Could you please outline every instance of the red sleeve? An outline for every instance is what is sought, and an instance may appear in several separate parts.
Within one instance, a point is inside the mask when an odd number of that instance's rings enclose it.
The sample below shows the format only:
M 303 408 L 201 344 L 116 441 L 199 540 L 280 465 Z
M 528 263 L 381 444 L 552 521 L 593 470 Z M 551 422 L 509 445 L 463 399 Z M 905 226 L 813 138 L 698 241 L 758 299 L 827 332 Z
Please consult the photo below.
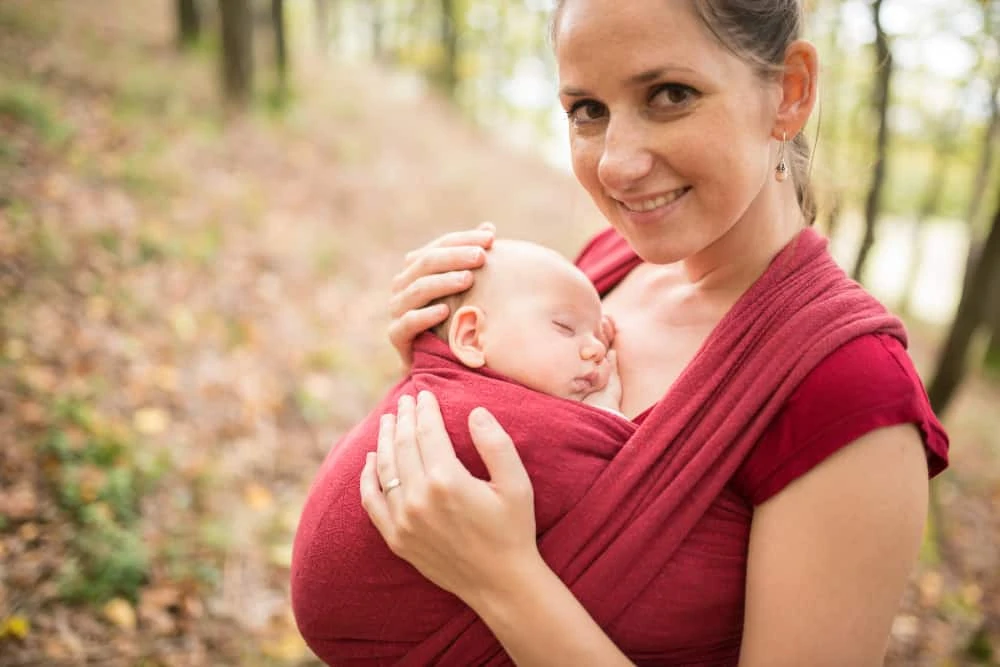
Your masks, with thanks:
M 903 345 L 892 336 L 873 334 L 855 339 L 829 355 L 806 377 L 784 406 L 733 479 L 734 488 L 755 505 L 762 503 L 835 452 L 868 432 L 883 427 L 911 423 L 917 426 L 923 439 L 931 477 L 947 467 L 948 438 L 932 410 L 922 383 Z

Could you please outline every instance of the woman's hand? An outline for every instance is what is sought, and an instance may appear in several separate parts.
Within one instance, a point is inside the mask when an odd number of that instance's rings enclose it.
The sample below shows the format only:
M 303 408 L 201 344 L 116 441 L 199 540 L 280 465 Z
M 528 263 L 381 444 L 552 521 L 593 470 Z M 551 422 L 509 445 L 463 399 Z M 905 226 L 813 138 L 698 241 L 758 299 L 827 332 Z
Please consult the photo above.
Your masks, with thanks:
M 472 439 L 490 474 L 490 482 L 473 477 L 456 457 L 436 400 L 430 392 L 421 392 L 416 401 L 410 396 L 400 397 L 397 416 L 382 416 L 376 453 L 369 453 L 361 477 L 360 487 L 363 507 L 392 551 L 418 569 L 426 578 L 474 607 L 500 587 L 508 585 L 519 571 L 538 566 L 541 560 L 536 543 L 532 485 L 509 436 L 486 409 L 477 408 L 470 413 L 469 426 Z
M 407 254 L 403 270 L 394 277 L 391 288 L 390 313 L 392 320 L 388 328 L 389 339 L 407 367 L 412 363 L 412 341 L 421 333 L 447 319 L 449 312 L 446 304 L 427 305 L 434 300 L 462 292 L 470 287 L 473 281 L 471 270 L 482 266 L 485 261 L 485 250 L 491 247 L 495 236 L 495 228 L 492 223 L 484 222 L 474 229 L 448 233 Z

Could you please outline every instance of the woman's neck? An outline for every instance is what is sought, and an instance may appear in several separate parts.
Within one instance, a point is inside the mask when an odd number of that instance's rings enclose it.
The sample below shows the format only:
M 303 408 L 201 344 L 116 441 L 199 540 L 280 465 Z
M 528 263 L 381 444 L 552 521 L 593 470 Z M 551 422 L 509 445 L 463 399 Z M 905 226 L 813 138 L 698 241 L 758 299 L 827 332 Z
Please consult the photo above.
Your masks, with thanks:
M 742 217 L 721 237 L 705 249 L 683 261 L 683 272 L 691 285 L 700 291 L 742 293 L 760 277 L 773 259 L 804 227 L 804 220 L 793 186 L 790 182 L 786 184 L 769 184 L 752 203 Z

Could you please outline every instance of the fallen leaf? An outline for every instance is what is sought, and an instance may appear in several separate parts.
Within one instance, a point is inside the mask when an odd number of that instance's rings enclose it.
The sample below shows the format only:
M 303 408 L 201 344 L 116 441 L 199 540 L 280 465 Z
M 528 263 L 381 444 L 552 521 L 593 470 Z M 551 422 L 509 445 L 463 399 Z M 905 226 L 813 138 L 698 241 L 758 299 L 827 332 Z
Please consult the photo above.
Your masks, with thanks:
M 102 609 L 105 618 L 119 628 L 131 632 L 136 629 L 137 621 L 135 611 L 130 603 L 122 598 L 114 598 L 105 604 Z
M 283 662 L 297 662 L 305 658 L 307 654 L 307 649 L 304 642 L 297 632 L 291 631 L 284 631 L 281 636 L 276 639 L 272 639 L 266 640 L 261 643 L 261 651 L 266 657 Z
M 133 424 L 138 432 L 145 435 L 156 435 L 161 433 L 168 427 L 170 419 L 167 412 L 158 408 L 148 407 L 137 410 L 133 416 Z
M 0 623 L 0 639 L 10 637 L 18 639 L 22 639 L 26 638 L 30 631 L 30 622 L 25 616 L 16 614 L 5 617 Z
M 10 361 L 19 361 L 25 353 L 26 347 L 22 340 L 16 338 L 12 338 L 6 342 L 4 354 Z
M 251 482 L 244 487 L 244 500 L 249 507 L 256 511 L 262 511 L 270 507 L 273 503 L 273 495 L 267 487 L 255 482 Z
M 940 601 L 943 588 L 943 577 L 936 571 L 927 571 L 921 575 L 918 582 L 918 586 L 920 593 L 920 602 L 923 607 L 936 607 Z
M 197 325 L 194 316 L 191 311 L 181 306 L 176 306 L 173 311 L 170 318 L 175 333 L 180 340 L 185 342 L 189 342 L 194 339 L 197 333 Z
M 21 483 L 7 491 L 0 490 L 0 514 L 4 515 L 9 519 L 20 521 L 30 519 L 36 515 L 38 508 L 37 496 L 32 485 L 28 483 Z

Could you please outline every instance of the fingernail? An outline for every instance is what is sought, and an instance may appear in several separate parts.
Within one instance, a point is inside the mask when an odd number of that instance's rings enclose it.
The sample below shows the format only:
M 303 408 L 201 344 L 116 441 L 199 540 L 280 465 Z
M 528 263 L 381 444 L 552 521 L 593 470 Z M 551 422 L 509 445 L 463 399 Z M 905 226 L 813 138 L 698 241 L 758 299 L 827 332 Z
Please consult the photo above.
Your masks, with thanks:
M 468 257 L 469 261 L 478 261 L 481 257 L 484 251 L 480 248 L 476 247 L 477 248 L 471 248 L 468 252 Z
M 473 409 L 471 415 L 473 424 L 480 427 L 488 427 L 493 425 L 494 421 L 491 415 L 485 408 L 478 407 Z

